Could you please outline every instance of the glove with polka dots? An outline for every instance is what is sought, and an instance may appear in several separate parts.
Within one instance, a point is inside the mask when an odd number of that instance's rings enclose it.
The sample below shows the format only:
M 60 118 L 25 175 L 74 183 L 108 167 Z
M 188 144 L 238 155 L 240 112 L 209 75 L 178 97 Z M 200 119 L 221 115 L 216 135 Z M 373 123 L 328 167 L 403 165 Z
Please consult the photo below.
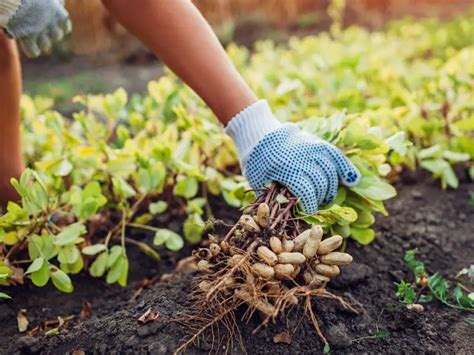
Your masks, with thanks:
M 243 110 L 232 119 L 226 128 L 226 132 L 231 136 L 236 144 L 240 157 L 242 170 L 253 188 L 260 189 L 275 181 L 284 185 L 299 199 L 301 206 L 306 213 L 313 214 L 317 211 L 319 206 L 331 203 L 335 198 L 340 180 L 345 186 L 354 186 L 360 181 L 360 173 L 350 160 L 337 148 L 331 144 L 313 135 L 303 132 L 294 124 L 282 124 L 276 120 L 265 100 L 260 100 Z
M 64 36 L 71 32 L 71 24 L 68 13 L 64 6 L 64 0 L 5 0 L 0 2 L 0 27 L 3 28 L 10 37 L 18 40 L 24 52 L 27 56 L 32 58 L 38 56 L 42 53 L 49 53 L 54 43 L 62 40 Z

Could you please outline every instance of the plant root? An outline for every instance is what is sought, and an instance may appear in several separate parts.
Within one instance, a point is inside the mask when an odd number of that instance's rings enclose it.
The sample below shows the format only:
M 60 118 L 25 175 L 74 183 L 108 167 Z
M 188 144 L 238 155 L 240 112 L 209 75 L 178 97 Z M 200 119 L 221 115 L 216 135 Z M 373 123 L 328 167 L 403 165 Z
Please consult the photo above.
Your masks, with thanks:
M 187 347 L 203 340 L 209 341 L 213 347 L 230 353 L 235 339 L 239 339 L 240 347 L 244 349 L 235 311 L 242 306 L 246 307 L 241 320 L 247 323 L 257 312 L 261 318 L 260 325 L 252 332 L 256 332 L 263 326 L 289 314 L 293 309 L 302 306 L 320 338 L 326 345 L 327 341 L 322 332 L 312 305 L 313 300 L 333 300 L 348 311 L 358 315 L 358 311 L 340 297 L 326 290 L 326 285 L 332 277 L 339 275 L 341 266 L 349 264 L 352 260 L 352 256 L 337 251 L 343 243 L 342 236 L 333 236 L 323 239 L 324 232 L 321 226 L 307 224 L 300 218 L 295 218 L 295 208 L 297 201 L 286 188 L 273 184 L 254 203 L 247 207 L 238 222 L 221 238 L 209 234 L 210 243 L 208 248 L 201 248 L 193 253 L 201 272 L 195 279 L 195 286 L 191 295 L 193 307 L 179 320 L 190 332 L 190 338 L 174 352 L 183 352 Z

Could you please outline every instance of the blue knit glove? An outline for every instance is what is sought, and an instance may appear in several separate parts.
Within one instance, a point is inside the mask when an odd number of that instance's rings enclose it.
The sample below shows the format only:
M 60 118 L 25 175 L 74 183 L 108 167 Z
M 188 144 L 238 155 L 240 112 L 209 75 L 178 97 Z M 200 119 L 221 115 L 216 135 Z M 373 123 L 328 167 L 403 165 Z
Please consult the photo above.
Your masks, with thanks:
M 281 125 L 274 117 L 266 101 L 262 100 L 250 106 L 235 116 L 227 126 L 226 131 L 233 139 L 237 146 L 243 171 L 251 186 L 256 189 L 261 189 L 273 181 L 279 182 L 288 188 L 300 201 L 302 207 L 305 212 L 311 214 L 315 213 L 320 205 L 331 203 L 337 194 L 339 179 L 345 186 L 354 186 L 360 181 L 360 172 L 344 154 L 334 146 L 312 135 L 303 132 L 294 124 Z
M 9 36 L 15 39 L 18 39 L 25 54 L 30 57 L 36 57 L 42 53 L 48 53 L 51 49 L 53 43 L 59 41 L 67 34 L 71 31 L 71 23 L 69 19 L 68 13 L 64 7 L 64 0 L 4 0 L 0 6 L 0 27 L 3 27 Z

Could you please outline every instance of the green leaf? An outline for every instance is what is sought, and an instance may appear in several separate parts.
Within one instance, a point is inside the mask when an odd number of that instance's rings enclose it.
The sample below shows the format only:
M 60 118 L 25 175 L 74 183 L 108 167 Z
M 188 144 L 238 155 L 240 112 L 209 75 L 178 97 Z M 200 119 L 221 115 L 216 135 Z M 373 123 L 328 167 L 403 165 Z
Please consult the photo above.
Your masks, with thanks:
M 110 284 L 117 282 L 125 276 L 123 275 L 128 273 L 128 261 L 126 257 L 122 255 L 120 255 L 120 256 L 117 260 L 111 267 L 108 273 L 106 278 L 106 282 Z
M 161 259 L 160 254 L 154 249 L 150 246 L 144 243 L 140 242 L 139 245 L 140 250 L 157 261 L 160 261 Z
M 442 154 L 442 150 L 441 146 L 437 144 L 431 147 L 423 149 L 419 151 L 418 155 L 421 160 L 424 160 L 430 158 L 436 158 L 441 156 Z
M 186 217 L 188 218 L 184 221 L 183 228 L 183 232 L 185 237 L 188 242 L 193 243 L 197 243 L 201 241 L 202 235 L 205 229 L 205 224 L 200 215 L 194 213 Z
M 201 215 L 204 213 L 203 208 L 206 204 L 207 202 L 205 198 L 195 198 L 193 199 L 188 201 L 187 208 L 188 213 L 194 212 L 199 214 Z
M 443 152 L 443 158 L 448 160 L 452 163 L 462 162 L 469 161 L 470 157 L 470 155 L 466 153 L 461 153 L 447 150 Z
M 349 224 L 336 224 L 334 225 L 333 226 L 334 234 L 337 234 L 345 238 L 349 237 L 351 233 L 351 229 Z
M 43 257 L 38 257 L 30 264 L 25 274 L 26 275 L 33 273 L 41 269 L 45 261 Z
M 154 244 L 159 246 L 164 244 L 169 250 L 174 251 L 178 251 L 183 247 L 184 243 L 182 237 L 174 231 L 167 229 L 160 229 L 156 231 L 155 236 L 153 242 Z
M 129 267 L 129 263 L 128 258 L 124 258 L 125 260 L 121 268 L 121 274 L 119 279 L 118 282 L 120 286 L 125 287 L 127 284 L 127 280 Z
M 114 177 L 112 178 L 113 188 L 114 194 L 123 199 L 126 199 L 135 195 L 137 193 L 136 192 L 131 185 L 126 182 L 123 178 L 119 177 Z
M 356 221 L 357 217 L 358 217 L 357 214 L 353 208 L 349 207 L 341 207 L 337 206 L 337 208 L 333 208 L 336 206 L 330 209 L 330 212 L 338 217 L 343 220 L 348 222 L 352 222 Z
M 405 132 L 400 131 L 389 137 L 389 138 L 385 139 L 385 143 L 387 143 L 392 150 L 393 150 L 402 156 L 404 156 L 407 152 L 407 144 L 405 136 L 406 136 Z
M 72 264 L 76 263 L 79 258 L 81 258 L 80 252 L 77 246 L 75 245 L 67 245 L 63 247 L 62 247 L 58 254 L 58 262 L 68 264 Z
M 166 247 L 166 248 L 172 251 L 178 251 L 183 248 L 184 242 L 180 235 L 176 234 L 173 234 L 169 236 L 165 243 Z
M 48 270 L 48 263 L 44 261 L 41 267 L 41 268 L 31 274 L 31 278 L 34 285 L 38 287 L 42 287 L 46 285 L 48 283 L 50 276 Z
M 77 274 L 83 269 L 84 263 L 82 257 L 80 257 L 73 263 L 61 263 L 60 266 L 61 270 L 62 270 L 68 274 Z
M 196 178 L 191 176 L 179 176 L 177 180 L 177 182 L 174 188 L 174 193 L 178 196 L 185 197 L 183 198 L 190 199 L 192 198 L 197 194 L 198 190 L 198 182 Z
M 103 276 L 107 268 L 108 256 L 107 252 L 102 252 L 96 259 L 92 264 L 89 270 L 91 275 L 94 277 L 99 277 Z
M 55 256 L 57 253 L 57 249 L 54 243 L 53 237 L 50 235 L 44 235 L 40 236 L 36 235 L 32 235 L 28 244 L 28 252 L 31 259 L 35 259 L 41 256 L 48 260 Z
M 75 223 L 64 228 L 61 233 L 59 233 L 56 237 L 54 241 L 54 244 L 60 246 L 64 246 L 70 244 L 74 244 L 79 237 L 79 236 L 84 234 L 87 232 L 86 228 L 83 224 L 79 223 Z
M 67 293 L 71 293 L 73 290 L 73 286 L 71 281 L 69 277 L 66 273 L 55 266 L 51 265 L 49 268 L 49 274 L 54 285 L 57 289 L 63 292 Z
M 451 186 L 452 188 L 456 188 L 459 186 L 459 182 L 452 168 L 446 160 L 440 159 L 434 160 L 425 160 L 421 162 L 421 166 L 426 169 L 432 172 L 436 176 L 442 178 L 443 188 L 447 185 Z
M 149 208 L 149 212 L 154 215 L 158 215 L 164 213 L 168 207 L 168 206 L 167 202 L 163 201 L 156 201 L 158 202 L 150 203 Z
M 352 225 L 350 229 L 351 233 L 351 237 L 359 243 L 363 245 L 366 245 L 372 242 L 375 238 L 375 233 L 373 229 L 367 228 L 360 228 L 352 227 Z
M 8 294 L 1 292 L 0 293 L 0 299 L 11 299 L 11 295 L 10 297 Z
M 387 183 L 383 181 L 375 175 L 362 175 L 361 180 L 357 186 L 351 188 L 351 190 L 364 197 L 376 201 L 381 201 L 386 200 L 392 198 L 396 195 L 396 191 L 394 187 Z
M 71 172 L 73 168 L 72 164 L 71 163 L 68 159 L 64 159 L 60 161 L 60 162 L 55 168 L 54 175 L 63 177 L 69 175 Z
M 103 244 L 95 244 L 93 245 L 87 246 L 83 248 L 81 250 L 83 254 L 88 255 L 95 255 L 105 250 L 106 250 L 106 246 Z
M 353 223 L 352 224 L 353 227 L 360 228 L 367 228 L 371 226 L 375 221 L 375 219 L 372 213 L 366 211 L 362 211 L 358 213 L 358 215 L 357 220 Z
M 109 268 L 113 266 L 124 252 L 122 247 L 117 245 L 114 245 L 110 250 L 107 265 Z

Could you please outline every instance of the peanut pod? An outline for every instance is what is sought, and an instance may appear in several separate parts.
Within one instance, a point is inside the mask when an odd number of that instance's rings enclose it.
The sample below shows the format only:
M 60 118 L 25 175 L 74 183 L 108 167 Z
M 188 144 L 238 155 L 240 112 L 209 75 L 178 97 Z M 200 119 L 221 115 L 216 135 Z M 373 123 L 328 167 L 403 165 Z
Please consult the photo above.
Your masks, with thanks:
M 245 215 L 245 214 L 240 217 L 239 222 L 242 226 L 245 231 L 252 232 L 259 232 L 260 230 L 260 228 L 253 218 L 249 215 Z
M 306 258 L 310 258 L 314 256 L 315 256 L 320 244 L 323 235 L 323 231 L 321 226 L 317 225 L 312 227 L 308 238 L 303 248 L 303 254 L 304 254 Z
M 264 279 L 268 279 L 272 278 L 275 274 L 275 272 L 274 268 L 266 264 L 262 263 L 256 263 L 252 265 L 252 269 L 256 274 Z
M 208 261 L 206 260 L 200 260 L 197 265 L 198 269 L 199 270 L 203 272 L 210 273 L 212 273 L 212 269 L 211 269 L 213 265 Z
M 297 277 L 301 271 L 301 267 L 298 265 L 294 265 L 295 269 L 293 273 L 291 274 L 291 278 L 293 278 L 293 279 Z
M 267 264 L 271 266 L 273 266 L 278 263 L 278 258 L 276 254 L 267 247 L 265 246 L 260 246 L 257 250 L 257 254 L 259 258 Z
M 326 276 L 316 273 L 313 276 L 313 280 L 311 281 L 310 286 L 315 287 L 315 286 L 318 287 L 324 285 L 330 281 L 330 278 Z
M 271 237 L 269 241 L 270 246 L 273 251 L 274 252 L 278 254 L 282 252 L 283 250 L 282 244 L 280 239 L 276 237 Z
M 320 255 L 327 254 L 337 249 L 342 245 L 343 239 L 340 235 L 335 235 L 331 237 L 324 240 L 320 243 L 319 248 L 317 252 Z
M 306 230 L 300 234 L 293 240 L 294 242 L 294 251 L 295 251 L 299 252 L 303 250 L 304 245 L 309 237 L 310 233 L 311 233 L 311 229 L 307 229 L 309 230 Z
M 211 243 L 209 247 L 210 253 L 211 251 L 212 256 L 214 256 L 220 253 L 221 249 L 221 248 L 218 244 L 214 243 Z
M 257 216 L 256 214 L 257 219 L 257 223 L 262 227 L 267 227 L 269 223 L 270 208 L 269 208 L 268 204 L 264 203 L 262 203 L 258 206 L 257 211 Z
M 292 252 L 295 244 L 293 240 L 290 240 L 286 238 L 284 238 L 282 244 L 283 251 L 288 252 Z
M 303 274 L 303 278 L 307 285 L 311 286 L 312 287 L 317 287 L 321 286 L 330 281 L 330 278 L 326 276 L 317 273 L 311 270 L 306 270 Z
M 228 251 L 230 247 L 228 243 L 225 241 L 221 241 L 220 246 L 223 251 L 226 252 Z
M 323 264 L 332 265 L 347 265 L 351 263 L 353 259 L 352 256 L 346 253 L 336 252 L 332 252 L 328 254 L 326 254 L 321 256 L 320 259 Z
M 212 255 L 211 251 L 207 248 L 200 248 L 197 250 L 193 251 L 193 256 L 197 258 L 203 260 L 201 259 L 207 260 L 211 259 Z
M 230 267 L 232 267 L 238 264 L 244 257 L 244 256 L 240 254 L 236 254 L 229 258 L 227 262 Z
M 311 271 L 307 270 L 305 272 L 304 270 L 303 276 L 303 280 L 304 278 L 305 283 L 309 285 L 312 282 L 313 278 L 313 273 Z
M 281 279 L 290 279 L 295 270 L 295 267 L 291 264 L 276 264 L 274 267 L 275 273 L 275 277 Z
M 334 277 L 339 275 L 340 274 L 340 270 L 338 266 L 336 265 L 329 265 L 323 264 L 319 264 L 314 267 L 314 269 L 315 271 L 320 274 L 329 277 Z
M 302 264 L 306 261 L 306 257 L 301 253 L 297 252 L 284 252 L 278 255 L 278 262 L 282 264 Z

